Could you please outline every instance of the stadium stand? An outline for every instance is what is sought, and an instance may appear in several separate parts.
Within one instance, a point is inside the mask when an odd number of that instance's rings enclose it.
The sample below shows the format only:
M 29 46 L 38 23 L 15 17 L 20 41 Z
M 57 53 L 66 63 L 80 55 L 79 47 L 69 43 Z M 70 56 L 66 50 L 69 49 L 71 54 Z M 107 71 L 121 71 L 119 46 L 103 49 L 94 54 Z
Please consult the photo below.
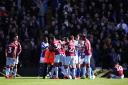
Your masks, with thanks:
M 1 71 L 4 66 L 5 66 L 5 62 L 4 49 L 10 38 L 12 33 L 18 33 L 23 49 L 22 54 L 21 52 L 20 58 L 22 65 L 23 68 L 34 68 L 38 67 L 39 56 L 40 50 L 40 43 L 42 39 L 42 36 L 50 36 L 54 35 L 58 38 L 64 37 L 68 37 L 71 33 L 75 35 L 79 33 L 87 33 L 88 37 L 91 42 L 93 49 L 93 59 L 94 57 L 96 67 L 110 68 L 116 61 L 120 62 L 120 64 L 128 64 L 128 10 L 128 0 L 0 0 L 0 58 L 0 67 Z

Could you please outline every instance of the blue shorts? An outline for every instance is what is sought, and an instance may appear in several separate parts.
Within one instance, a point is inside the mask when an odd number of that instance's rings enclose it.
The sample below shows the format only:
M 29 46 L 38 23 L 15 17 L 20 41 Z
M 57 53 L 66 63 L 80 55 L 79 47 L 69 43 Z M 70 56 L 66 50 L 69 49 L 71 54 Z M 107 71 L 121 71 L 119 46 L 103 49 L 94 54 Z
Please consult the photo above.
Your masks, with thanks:
M 66 56 L 61 54 L 59 55 L 61 56 L 60 59 L 61 57 L 60 61 L 62 64 L 63 66 L 65 64 L 65 60 Z
M 54 62 L 57 63 L 61 62 L 61 55 L 59 54 L 57 55 L 55 55 Z
M 85 55 L 83 59 L 83 61 L 85 64 L 89 64 L 90 65 L 91 56 L 93 55 Z
M 15 66 L 16 62 L 16 58 L 14 58 L 6 57 L 6 65 L 9 66 Z
M 65 61 L 65 65 L 73 65 L 71 66 L 76 65 L 76 57 L 74 56 L 66 56 Z

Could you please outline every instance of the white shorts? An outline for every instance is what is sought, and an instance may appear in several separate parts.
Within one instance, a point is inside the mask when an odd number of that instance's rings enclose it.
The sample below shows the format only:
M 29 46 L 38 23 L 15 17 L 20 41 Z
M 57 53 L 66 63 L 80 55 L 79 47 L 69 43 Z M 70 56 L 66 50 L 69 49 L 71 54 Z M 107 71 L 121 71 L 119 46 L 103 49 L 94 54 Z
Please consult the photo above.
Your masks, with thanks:
M 65 65 L 76 65 L 76 57 L 74 56 L 67 56 L 65 59 Z
M 6 65 L 11 66 L 15 66 L 16 62 L 16 58 L 14 58 L 6 57 Z
M 83 63 L 91 65 L 90 64 L 91 56 L 93 55 L 85 55 L 83 59 Z
M 44 63 L 45 62 L 45 58 L 44 57 L 40 57 L 40 63 Z
M 76 64 L 80 64 L 81 62 L 81 56 L 75 56 L 75 58 Z
M 55 55 L 54 62 L 57 63 L 61 62 L 61 55 L 59 54 L 57 55 Z

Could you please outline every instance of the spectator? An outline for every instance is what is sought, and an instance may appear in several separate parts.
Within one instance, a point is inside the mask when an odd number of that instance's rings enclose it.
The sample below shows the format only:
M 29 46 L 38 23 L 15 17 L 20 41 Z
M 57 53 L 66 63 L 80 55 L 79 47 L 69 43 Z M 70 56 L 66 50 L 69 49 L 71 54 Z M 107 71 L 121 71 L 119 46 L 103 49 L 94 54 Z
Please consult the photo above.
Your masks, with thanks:
M 116 62 L 117 63 L 121 61 L 121 57 L 120 54 L 117 53 L 114 48 L 112 48 L 110 53 L 109 54 L 111 65 L 112 68 Z
M 121 22 L 117 24 L 117 30 L 121 30 L 121 29 L 125 31 L 125 33 L 128 33 L 128 27 L 126 23 L 125 24 L 124 20 L 121 20 Z
M 38 17 L 39 23 L 40 21 L 40 27 L 44 27 L 46 23 L 45 20 L 45 16 L 47 12 L 48 7 L 47 6 L 48 0 L 39 0 L 34 2 L 36 3 L 38 8 L 39 8 Z

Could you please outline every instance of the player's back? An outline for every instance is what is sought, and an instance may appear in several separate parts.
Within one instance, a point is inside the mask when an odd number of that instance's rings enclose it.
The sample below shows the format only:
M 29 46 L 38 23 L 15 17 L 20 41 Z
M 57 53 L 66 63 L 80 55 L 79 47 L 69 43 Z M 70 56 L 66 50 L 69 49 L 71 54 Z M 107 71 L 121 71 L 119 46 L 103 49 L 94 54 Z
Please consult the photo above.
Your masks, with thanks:
M 74 40 L 73 42 L 72 40 L 68 42 L 68 46 L 67 53 L 68 56 L 75 56 L 75 45 Z
M 17 55 L 20 51 L 21 53 L 22 48 L 20 42 L 19 41 L 15 41 L 14 43 L 17 49 L 16 50 Z
M 53 42 L 53 46 L 55 50 L 55 54 L 58 55 L 56 54 L 60 54 L 61 44 L 59 40 L 54 40 Z
M 6 49 L 7 51 L 6 50 L 7 54 L 7 57 L 13 58 L 17 57 L 15 56 L 15 52 L 17 47 L 14 43 L 10 43 L 10 45 L 9 43 Z
M 90 41 L 87 39 L 86 40 L 84 43 L 85 47 L 85 55 L 92 55 L 92 50 Z

